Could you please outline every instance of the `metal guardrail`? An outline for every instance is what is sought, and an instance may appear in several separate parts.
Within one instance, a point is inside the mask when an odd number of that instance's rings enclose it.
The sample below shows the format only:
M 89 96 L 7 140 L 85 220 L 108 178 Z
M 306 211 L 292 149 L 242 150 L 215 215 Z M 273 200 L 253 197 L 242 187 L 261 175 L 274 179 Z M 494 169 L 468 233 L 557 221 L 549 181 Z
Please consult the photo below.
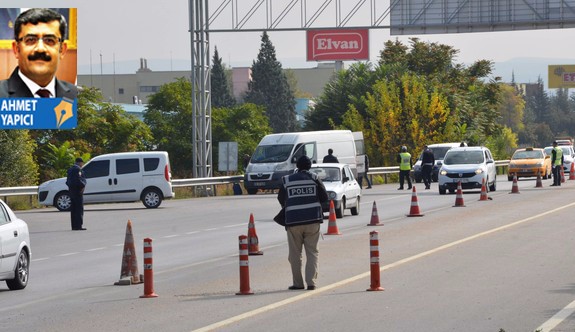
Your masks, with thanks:
M 236 175 L 232 176 L 225 176 L 206 178 L 178 179 L 172 179 L 172 186 L 175 188 L 193 186 L 212 185 L 243 182 L 244 175 Z M 38 194 L 38 186 L 27 186 L 23 187 L 8 187 L 0 188 L 0 197 L 17 196 L 32 196 Z M 383 174 L 385 176 L 388 174 L 399 173 L 399 166 L 393 166 L 391 167 L 373 167 L 369 169 L 368 174 L 369 175 Z M 509 160 L 503 160 L 499 161 L 495 161 L 496 167 L 504 167 L 508 166 Z

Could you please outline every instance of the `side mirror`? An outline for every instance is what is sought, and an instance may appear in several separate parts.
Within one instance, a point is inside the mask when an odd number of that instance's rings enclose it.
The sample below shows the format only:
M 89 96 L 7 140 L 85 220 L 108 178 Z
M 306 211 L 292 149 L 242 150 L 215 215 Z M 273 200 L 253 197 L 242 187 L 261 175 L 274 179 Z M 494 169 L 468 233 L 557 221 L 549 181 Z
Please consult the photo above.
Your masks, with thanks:
M 345 176 L 343 178 L 343 183 L 345 183 L 349 181 L 349 177 Z

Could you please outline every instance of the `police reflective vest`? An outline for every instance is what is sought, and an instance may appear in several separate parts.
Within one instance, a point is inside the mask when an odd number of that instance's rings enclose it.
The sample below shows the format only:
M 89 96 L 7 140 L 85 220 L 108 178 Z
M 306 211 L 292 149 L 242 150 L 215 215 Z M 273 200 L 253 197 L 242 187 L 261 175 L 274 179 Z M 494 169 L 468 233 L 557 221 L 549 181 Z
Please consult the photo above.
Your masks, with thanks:
M 561 165 L 562 161 L 562 159 L 563 153 L 561 148 L 559 147 L 554 147 L 555 152 L 555 159 L 554 164 L 555 166 L 560 165 Z
M 286 226 L 291 226 L 300 224 L 321 223 L 323 219 L 323 213 L 321 204 L 318 195 L 317 175 L 306 171 L 299 172 L 282 178 L 283 185 L 286 191 L 285 218 L 285 222 Z
M 411 155 L 407 152 L 403 152 L 399 154 L 400 156 L 400 170 L 410 170 L 411 168 Z

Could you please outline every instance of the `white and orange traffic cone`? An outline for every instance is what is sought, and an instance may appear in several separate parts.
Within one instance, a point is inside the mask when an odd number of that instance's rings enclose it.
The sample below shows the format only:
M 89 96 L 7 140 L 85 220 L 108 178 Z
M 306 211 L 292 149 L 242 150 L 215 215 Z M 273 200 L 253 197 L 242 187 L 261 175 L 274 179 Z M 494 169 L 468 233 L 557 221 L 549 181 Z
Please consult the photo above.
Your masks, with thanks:
M 370 271 L 371 281 L 370 288 L 366 291 L 382 291 L 385 289 L 380 286 L 380 274 L 379 247 L 378 232 L 373 230 L 370 234 Z
M 571 163 L 570 173 L 569 176 L 569 180 L 575 180 L 575 163 Z
M 479 201 L 484 201 L 489 200 L 489 198 L 487 194 L 487 187 L 485 183 L 485 179 L 482 179 L 482 184 L 480 197 Z
M 253 214 L 251 212 L 248 227 L 248 243 L 249 255 L 263 255 L 263 252 L 259 250 L 259 240 L 256 231 L 255 227 Z
M 461 181 L 458 181 L 457 189 L 456 194 L 456 198 L 454 207 L 465 207 L 462 190 L 462 186 Z
M 248 239 L 246 235 L 239 235 L 239 262 L 240 284 L 240 291 L 235 295 L 252 295 L 253 293 L 250 288 L 249 265 L 248 243 Z
M 376 204 L 375 200 L 374 199 L 372 210 L 371 219 L 369 224 L 366 225 L 369 226 L 383 226 L 383 223 L 380 223 L 379 220 Z
M 539 172 L 537 173 L 536 186 L 534 187 L 539 188 L 543 187 L 541 173 Z
M 341 235 L 337 226 L 336 219 L 335 209 L 333 200 L 330 200 L 329 219 L 328 225 L 328 229 L 327 233 L 324 234 L 326 235 Z
M 154 298 L 159 296 L 154 292 L 153 281 L 153 269 L 152 238 L 145 238 L 144 241 L 144 294 L 139 297 L 142 298 Z
M 126 228 L 125 241 L 123 251 L 122 263 L 120 280 L 114 284 L 117 285 L 125 285 L 138 284 L 142 283 L 141 277 L 138 270 L 138 266 L 135 247 L 133 235 L 132 230 L 132 222 L 128 220 Z
M 413 185 L 412 190 L 412 192 L 410 210 L 409 214 L 406 216 L 411 217 L 420 217 L 424 215 L 420 213 L 420 209 L 419 208 L 415 185 Z
M 517 175 L 515 173 L 513 179 L 512 191 L 509 193 L 519 193 L 519 191 L 517 179 Z

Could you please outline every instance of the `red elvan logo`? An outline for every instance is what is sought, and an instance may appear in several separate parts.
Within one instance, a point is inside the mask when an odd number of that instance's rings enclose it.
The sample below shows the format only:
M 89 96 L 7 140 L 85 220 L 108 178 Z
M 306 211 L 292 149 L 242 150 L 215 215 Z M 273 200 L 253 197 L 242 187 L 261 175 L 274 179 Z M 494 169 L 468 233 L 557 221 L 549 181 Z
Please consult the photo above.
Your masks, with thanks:
M 369 60 L 369 29 L 357 29 L 355 30 L 307 30 L 307 61 L 324 61 L 347 60 Z

